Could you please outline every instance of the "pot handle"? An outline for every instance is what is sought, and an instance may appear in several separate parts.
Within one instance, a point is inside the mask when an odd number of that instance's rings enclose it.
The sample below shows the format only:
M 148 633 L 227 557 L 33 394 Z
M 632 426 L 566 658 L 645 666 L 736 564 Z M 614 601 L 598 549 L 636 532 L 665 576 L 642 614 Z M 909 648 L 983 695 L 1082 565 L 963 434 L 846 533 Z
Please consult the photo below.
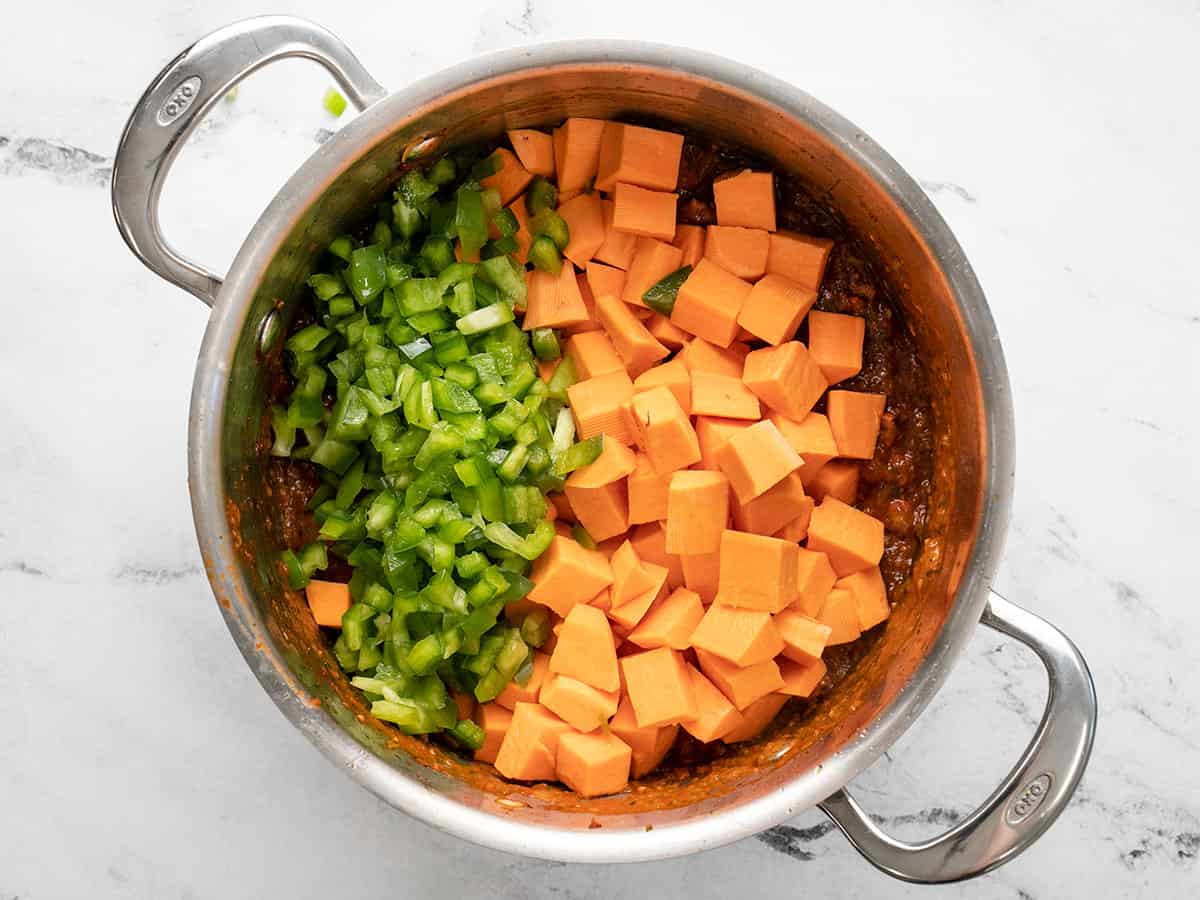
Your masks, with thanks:
M 1048 672 L 1049 688 L 1046 709 L 1033 738 L 1015 767 L 984 804 L 949 832 L 921 843 L 905 843 L 887 836 L 845 790 L 839 790 L 819 806 L 867 860 L 889 875 L 915 883 L 946 883 L 980 875 L 1012 859 L 1036 841 L 1064 809 L 1075 790 L 1089 758 L 1095 732 L 1097 703 L 1093 682 L 1084 658 L 1066 635 L 1045 620 L 993 593 L 981 619 L 982 623 L 1025 644 L 1037 654 Z
M 357 109 L 362 110 L 385 96 L 386 90 L 372 78 L 342 41 L 325 29 L 302 19 L 284 16 L 263 16 L 236 23 L 218 30 L 196 42 L 168 64 L 139 99 L 123 131 L 114 162 L 112 180 L 112 204 L 118 228 L 129 248 L 145 265 L 166 280 L 186 290 L 211 307 L 220 288 L 221 277 L 178 253 L 162 235 L 158 214 L 161 189 L 175 157 L 200 120 L 234 85 L 262 66 L 284 58 L 301 57 L 316 61 L 328 70 Z

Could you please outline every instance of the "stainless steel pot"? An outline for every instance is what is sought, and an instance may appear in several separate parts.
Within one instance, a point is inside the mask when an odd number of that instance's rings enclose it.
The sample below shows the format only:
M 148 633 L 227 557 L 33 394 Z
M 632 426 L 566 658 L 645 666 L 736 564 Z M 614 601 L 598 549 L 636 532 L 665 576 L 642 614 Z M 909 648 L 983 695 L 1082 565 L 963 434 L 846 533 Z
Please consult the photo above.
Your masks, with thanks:
M 1009 860 L 1039 837 L 1066 806 L 1085 767 L 1095 731 L 1096 699 L 1086 664 L 1068 637 L 1038 617 L 989 592 L 1009 513 L 1013 476 L 1013 424 L 1008 380 L 996 331 L 980 288 L 958 244 L 916 183 L 862 131 L 803 92 L 747 67 L 701 53 L 656 44 L 586 41 L 521 48 L 470 61 L 389 95 L 334 35 L 297 18 L 267 17 L 231 25 L 194 44 L 168 65 L 139 100 L 121 139 L 112 177 L 116 223 L 131 249 L 148 267 L 212 307 L 194 383 L 189 434 L 189 480 L 197 534 L 210 581 L 234 639 L 261 684 L 287 717 L 327 756 L 382 799 L 421 820 L 474 842 L 510 852 L 576 862 L 638 861 L 684 854 L 732 842 L 818 805 L 873 864 L 898 878 L 933 883 L 971 877 Z M 870 653 L 835 691 L 774 737 L 721 762 L 699 782 L 685 783 L 667 773 L 616 797 L 584 802 L 552 787 L 519 788 L 432 745 L 396 735 L 368 717 L 330 658 L 299 598 L 279 583 L 271 503 L 264 493 L 262 434 L 266 370 L 318 252 L 381 195 L 401 162 L 514 127 L 552 123 L 570 114 L 604 117 L 639 111 L 755 147 L 782 169 L 802 175 L 831 201 L 869 245 L 897 294 L 930 367 L 939 440 L 929 539 L 894 614 Z M 990 798 L 952 830 L 922 844 L 901 843 L 882 832 L 844 788 L 894 742 L 925 708 L 980 622 L 1028 645 L 1046 665 L 1050 686 L 1045 715 L 1024 754 Z M 251 230 L 224 279 L 179 255 L 159 232 L 158 195 L 174 157 L 204 113 L 245 75 L 275 60 L 299 55 L 326 67 L 360 111 L 292 176 Z

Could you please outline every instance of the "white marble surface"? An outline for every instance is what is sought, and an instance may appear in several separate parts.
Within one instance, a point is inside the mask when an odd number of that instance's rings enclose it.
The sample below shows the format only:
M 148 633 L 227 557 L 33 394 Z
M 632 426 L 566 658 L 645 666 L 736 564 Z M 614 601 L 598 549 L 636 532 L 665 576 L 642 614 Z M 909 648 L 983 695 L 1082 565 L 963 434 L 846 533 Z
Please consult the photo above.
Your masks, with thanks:
M 128 0 L 120 4 L 20 4 L 0 41 L 0 188 L 4 326 L 0 330 L 0 605 L 0 898 L 434 897 L 915 896 L 924 892 L 877 875 L 813 811 L 780 838 L 790 857 L 757 838 L 686 860 L 604 869 L 555 865 L 480 850 L 406 820 L 336 773 L 273 708 L 235 652 L 199 568 L 188 505 L 184 456 L 188 390 L 207 311 L 139 266 L 116 237 L 106 180 L 118 134 L 132 103 L 159 67 L 198 35 L 259 10 L 233 0 Z M 266 6 L 321 19 L 341 33 L 382 83 L 395 86 L 482 51 L 544 39 L 614 35 L 689 44 L 753 63 L 805 88 L 857 121 L 921 180 L 962 241 L 990 297 L 1008 356 L 1016 399 L 1019 458 L 1014 520 L 996 588 L 1064 627 L 1090 658 L 1103 712 L 1092 765 L 1073 806 L 1031 852 L 990 876 L 937 894 L 978 898 L 1185 897 L 1200 885 L 1200 708 L 1198 704 L 1200 445 L 1195 211 L 1200 205 L 1200 124 L 1194 114 L 1200 18 L 1195 2 L 956 3 L 891 4 L 875 9 L 844 4 L 678 4 L 460 0 L 453 4 L 326 3 L 310 0 Z M 903 836 L 927 835 L 968 810 L 998 781 L 1033 729 L 1045 692 L 1037 662 L 1011 644 L 982 631 L 936 702 L 911 732 L 854 785 L 858 796 Z M 199 132 L 168 187 L 164 220 L 178 246 L 220 269 L 267 200 L 332 122 L 319 107 L 327 77 L 296 61 L 253 77 Z

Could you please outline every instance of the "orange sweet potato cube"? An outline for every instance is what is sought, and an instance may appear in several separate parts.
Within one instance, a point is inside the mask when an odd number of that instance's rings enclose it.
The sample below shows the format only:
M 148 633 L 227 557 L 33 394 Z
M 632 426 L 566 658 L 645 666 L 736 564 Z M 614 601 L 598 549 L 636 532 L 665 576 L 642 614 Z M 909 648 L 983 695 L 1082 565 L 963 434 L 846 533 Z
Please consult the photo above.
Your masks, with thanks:
M 712 681 L 739 711 L 744 711 L 756 701 L 782 688 L 784 684 L 776 662 L 773 658 L 751 666 L 742 667 L 698 647 L 695 651 L 702 672 Z
M 720 552 L 716 551 L 711 553 L 683 554 L 679 556 L 683 574 L 684 583 L 688 589 L 697 593 L 705 605 L 710 604 L 714 601 L 718 588 Z
M 643 562 L 660 566 L 668 570 L 667 585 L 672 589 L 683 585 L 684 579 L 682 564 L 679 556 L 666 552 L 666 537 L 664 525 L 661 521 L 639 525 L 633 529 L 630 539 Z
M 629 635 L 627 640 L 647 650 L 665 646 L 675 650 L 685 650 L 691 646 L 691 636 L 704 614 L 704 607 L 698 594 L 683 587 L 676 589 L 659 603 L 651 608 Z
M 854 459 L 869 459 L 873 457 L 879 432 L 881 419 L 886 403 L 886 398 L 884 394 L 836 390 L 830 390 L 827 400 L 827 414 L 840 457 Z
M 701 416 L 696 416 L 695 427 L 701 452 L 700 468 L 719 472 L 719 466 L 716 461 L 716 452 L 732 435 L 749 427 L 753 422 L 746 420 L 738 420 Z
M 769 233 L 762 229 L 715 225 L 707 227 L 704 256 L 720 267 L 740 278 L 752 281 L 762 277 L 765 271 L 769 242 Z
M 685 470 L 673 473 L 668 494 L 668 513 L 666 523 L 666 549 L 668 553 L 684 554 L 715 553 L 719 551 L 721 539 L 728 517 L 729 493 L 729 481 L 723 473 L 709 471 Z
M 563 620 L 557 634 L 557 642 L 549 662 L 549 672 L 566 675 L 584 682 L 601 691 L 617 691 L 620 685 L 612 630 L 604 611 L 585 603 L 574 606 Z
M 476 760 L 489 763 L 494 763 L 501 744 L 512 720 L 512 711 L 495 703 L 485 703 L 477 706 L 473 717 L 475 722 L 484 731 L 484 744 L 473 753 Z
M 670 351 L 653 337 L 643 323 L 633 314 L 632 307 L 614 295 L 598 295 L 595 300 L 597 318 L 612 341 L 614 347 L 629 372 L 639 374 L 649 369 L 657 361 L 669 355 Z
M 577 382 L 567 388 L 568 400 L 575 419 L 580 439 L 587 439 L 598 434 L 603 434 L 628 446 L 632 445 L 634 437 L 633 428 L 625 406 L 633 396 L 633 383 L 625 371 L 607 373 Z
M 623 656 L 620 663 L 626 690 L 634 710 L 636 723 L 639 728 L 679 723 L 697 717 L 697 708 L 690 678 L 681 654 L 664 647 Z
M 515 679 L 509 682 L 501 693 L 495 699 L 495 703 L 510 710 L 514 709 L 517 702 L 538 702 L 542 687 L 548 674 L 549 654 L 535 650 L 532 654 L 532 671 L 528 680 L 524 685 L 519 684 Z
M 625 373 L 624 366 L 607 334 L 603 330 L 578 333 L 568 338 L 565 345 L 566 356 L 571 359 L 575 367 L 578 380 L 583 381 L 616 372 Z
M 499 746 L 494 764 L 498 772 L 506 778 L 528 781 L 541 780 L 551 780 L 555 778 L 555 764 L 558 742 L 563 735 L 571 730 L 570 726 L 539 704 L 519 702 L 514 709 L 508 728 Z
M 754 284 L 738 316 L 738 324 L 755 336 L 773 345 L 778 345 L 793 338 L 800 323 L 817 299 L 816 291 L 805 287 L 781 275 L 768 274 Z
M 634 394 L 651 390 L 660 386 L 668 388 L 675 397 L 680 407 L 686 415 L 691 413 L 691 404 L 692 382 L 690 373 L 682 360 L 676 358 L 647 370 L 634 379 Z
M 624 533 L 628 527 L 628 504 L 625 479 L 635 468 L 635 458 L 631 449 L 615 441 L 605 439 L 602 453 L 593 463 L 575 471 L 566 480 L 564 489 L 576 518 L 596 541 L 603 541 Z
M 744 504 L 735 499 L 732 508 L 733 521 L 739 531 L 773 536 L 787 525 L 811 510 L 812 500 L 806 497 L 798 472 L 794 471 L 768 490 Z M 807 518 L 803 522 L 807 531 Z M 791 538 L 794 543 L 799 538 Z
M 508 131 L 507 135 L 520 162 L 531 174 L 553 177 L 555 172 L 554 149 L 552 135 L 532 129 L 514 129 Z
M 629 519 L 631 525 L 654 522 L 665 521 L 667 516 L 667 504 L 671 473 L 657 473 L 646 454 L 637 454 L 635 471 L 628 478 L 627 482 L 629 506 Z
M 816 472 L 806 487 L 815 501 L 820 502 L 827 497 L 832 497 L 850 505 L 855 504 L 859 479 L 859 463 L 847 460 L 834 460 L 827 463 Z
M 692 413 L 696 415 L 757 421 L 761 416 L 761 409 L 757 396 L 748 389 L 740 377 L 697 370 L 691 377 Z
M 602 200 L 602 213 L 605 230 L 605 239 L 594 255 L 594 259 L 621 270 L 629 270 L 640 238 L 636 235 L 618 231 L 613 227 L 613 213 L 614 205 L 611 200 Z
M 608 617 L 612 622 L 614 629 L 620 629 L 622 634 L 626 635 L 638 626 L 657 600 L 663 596 L 668 571 L 663 567 L 645 561 L 643 565 L 651 580 L 651 587 L 627 602 L 620 605 L 614 605 L 607 612 Z
M 585 604 L 600 591 L 612 583 L 613 578 L 609 562 L 596 551 L 586 549 L 570 538 L 556 536 L 547 550 L 533 564 L 530 575 L 534 585 L 528 595 L 530 600 L 548 607 L 561 616 L 567 615 L 576 604 Z
M 717 600 L 720 604 L 773 613 L 783 610 L 795 600 L 797 583 L 798 547 L 795 543 L 767 536 L 726 529 L 721 536 L 720 560 Z
M 680 406 L 674 394 L 666 387 L 661 386 L 635 394 L 629 406 L 637 444 L 645 452 L 656 472 L 663 474 L 686 468 L 701 459 L 697 436 L 689 418 Z
M 789 696 L 781 691 L 785 688 L 781 687 L 779 691 L 765 695 L 741 710 L 742 721 L 737 727 L 722 738 L 723 743 L 736 743 L 751 740 L 759 736 L 772 722 L 786 703 Z
M 559 739 L 556 760 L 556 777 L 580 796 L 586 798 L 618 793 L 624 789 L 628 783 L 632 759 L 631 748 L 611 733 L 590 733 L 567 732 Z
M 613 554 L 610 563 L 613 574 L 613 583 L 611 587 L 612 606 L 620 606 L 638 597 L 656 585 L 653 575 L 643 564 L 630 540 L 624 540 Z
M 596 176 L 603 130 L 606 123 L 598 119 L 573 117 L 567 119 L 563 125 L 553 131 L 554 154 L 558 188 L 560 196 L 582 190 Z
M 613 192 L 613 226 L 615 230 L 670 242 L 675 236 L 677 193 L 649 190 L 632 184 L 616 183 Z
M 622 269 L 589 260 L 585 267 L 585 273 L 592 294 L 593 302 L 596 297 L 608 294 L 620 297 L 623 293 L 626 277 L 626 273 Z
M 697 718 L 681 722 L 682 727 L 698 740 L 706 743 L 719 739 L 730 732 L 741 723 L 742 717 L 721 691 L 703 674 L 689 664 L 686 668 L 691 681 L 698 712 Z
M 787 417 L 776 412 L 771 412 L 769 417 L 804 461 L 799 473 L 806 489 L 818 471 L 828 462 L 837 455 L 837 446 L 827 418 L 824 414 L 811 412 L 799 421 Z
M 861 370 L 866 321 L 861 317 L 813 310 L 809 314 L 808 321 L 810 354 L 820 367 L 827 382 L 832 385 L 858 374 Z
M 676 349 L 682 348 L 692 339 L 692 335 L 682 330 L 672 323 L 668 317 L 658 313 L 655 313 L 645 320 L 650 333 L 661 343 L 669 348 Z
M 583 682 L 565 675 L 550 675 L 541 692 L 539 702 L 577 731 L 587 733 L 595 730 L 606 724 L 616 711 L 620 693 L 600 691 Z
M 806 539 L 812 511 L 815 507 L 815 501 L 810 495 L 797 501 L 797 515 L 781 528 L 774 532 L 773 536 L 793 542 L 798 542 Z M 795 477 L 799 472 L 791 474 Z
M 595 186 L 600 191 L 611 191 L 620 182 L 661 191 L 674 191 L 677 184 L 684 137 L 680 134 L 616 122 L 607 122 L 603 132 Z
M 828 646 L 852 642 L 861 637 L 861 628 L 859 624 L 857 606 L 852 592 L 848 589 L 835 587 L 826 598 L 818 617 L 819 621 L 831 629 L 826 642 Z
M 779 662 L 781 675 L 785 683 L 784 687 L 780 689 L 780 693 L 790 696 L 809 697 L 820 683 L 827 671 L 827 667 L 823 660 L 818 659 L 807 663 L 799 663 L 786 658 Z
M 307 602 L 317 624 L 324 627 L 340 628 L 343 616 L 352 603 L 348 584 L 311 579 L 305 591 Z
M 529 216 L 525 201 L 525 196 L 521 195 L 506 207 L 513 213 L 518 223 L 518 231 L 513 235 L 519 247 L 513 255 L 517 262 L 524 266 L 527 262 L 527 254 L 533 238 L 529 227 Z
M 652 238 L 631 236 L 637 241 L 628 267 L 627 276 L 621 297 L 623 301 L 637 307 L 646 308 L 643 297 L 646 291 L 664 277 L 680 268 L 682 253 L 678 248 L 669 243 Z
M 515 154 L 505 148 L 498 148 L 491 156 L 499 161 L 501 168 L 495 173 L 480 180 L 480 184 L 486 189 L 494 189 L 499 192 L 501 205 L 506 205 L 522 193 L 531 181 L 533 176 L 521 163 Z
M 833 588 L 837 578 L 826 554 L 801 547 L 799 552 L 797 589 L 799 594 L 791 607 L 811 618 L 816 617 L 829 593 Z
M 784 276 L 813 291 L 819 290 L 833 241 L 827 239 L 810 237 L 788 232 L 779 232 L 771 235 L 766 266 L 766 271 Z
M 801 459 L 770 420 L 762 420 L 734 434 L 713 454 L 722 472 L 727 476 L 739 502 L 744 504 L 763 493 L 800 467 Z
M 747 355 L 742 378 L 751 390 L 771 409 L 795 420 L 802 420 L 825 391 L 827 386 L 819 367 L 810 357 L 804 345 L 797 341 L 788 341 L 778 346 L 756 350 Z
M 808 549 L 825 553 L 835 572 L 841 577 L 877 565 L 883 555 L 884 527 L 881 521 L 834 498 L 826 497 L 814 510 L 809 526 Z
M 784 644 L 769 612 L 753 609 L 736 608 L 722 603 L 722 595 L 718 591 L 717 600 L 708 607 L 704 616 L 691 635 L 691 643 L 694 648 L 711 653 L 741 667 L 748 667 L 772 659 L 782 651 Z
M 557 212 L 567 224 L 569 238 L 567 246 L 562 251 L 565 257 L 580 267 L 584 267 L 593 257 L 606 238 L 600 196 L 596 193 L 582 193 L 559 205 Z
M 558 276 L 534 268 L 526 274 L 527 284 L 527 304 L 522 326 L 526 331 L 542 327 L 561 327 L 580 323 L 589 319 L 589 314 L 581 294 L 577 278 L 571 266 L 563 266 Z
M 789 609 L 775 615 L 775 624 L 784 642 L 782 653 L 787 658 L 803 664 L 808 664 L 820 659 L 832 631 L 830 627 L 794 609 Z
M 712 184 L 717 220 L 720 225 L 762 229 L 774 232 L 776 225 L 774 187 L 774 175 L 770 172 L 756 172 L 746 169 L 732 175 L 718 179 Z
M 698 372 L 709 372 L 741 378 L 744 370 L 744 361 L 749 352 L 749 347 L 742 343 L 736 342 L 725 348 L 718 347 L 701 338 L 695 338 L 688 343 L 679 356 L 693 375 Z
M 738 333 L 737 317 L 752 287 L 749 283 L 727 272 L 705 258 L 700 260 L 680 286 L 670 318 L 673 324 L 686 331 L 721 347 L 730 347 Z
M 864 632 L 887 619 L 891 613 L 885 584 L 878 566 L 874 566 L 841 578 L 835 587 L 849 591 L 854 600 L 860 629 Z
M 627 696 L 623 696 L 616 714 L 609 723 L 610 732 L 631 747 L 632 753 L 632 777 L 636 778 L 646 774 L 656 768 L 673 745 L 678 732 L 678 725 L 638 727 L 632 704 Z
M 677 224 L 674 245 L 680 248 L 682 252 L 681 266 L 694 266 L 705 254 L 706 229 L 702 226 L 685 224 Z

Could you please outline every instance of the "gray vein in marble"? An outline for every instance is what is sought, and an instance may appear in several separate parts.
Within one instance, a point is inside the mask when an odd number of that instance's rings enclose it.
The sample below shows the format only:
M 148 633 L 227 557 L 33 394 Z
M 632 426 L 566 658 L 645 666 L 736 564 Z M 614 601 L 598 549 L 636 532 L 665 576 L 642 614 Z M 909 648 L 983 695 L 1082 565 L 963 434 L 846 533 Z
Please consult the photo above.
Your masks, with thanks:
M 0 564 L 0 573 L 5 572 L 10 572 L 28 575 L 35 577 L 48 577 L 48 573 L 21 560 L 12 560 Z
M 756 835 L 756 839 L 773 850 L 798 861 L 807 862 L 815 858 L 815 854 L 810 850 L 805 849 L 803 845 L 815 843 L 836 830 L 833 822 L 825 822 L 804 829 L 786 825 L 776 826 Z M 890 816 L 871 815 L 872 819 L 879 825 L 903 826 L 915 823 L 947 827 L 957 824 L 962 818 L 962 813 L 943 807 L 932 807 L 915 813 Z
M 974 205 L 978 203 L 978 199 L 963 187 L 953 182 L 926 180 L 920 180 L 919 184 L 929 195 L 950 194 L 957 197 L 967 203 Z
M 142 584 L 165 584 L 182 580 L 200 574 L 202 569 L 195 565 L 187 565 L 174 568 L 162 567 L 147 567 L 136 565 L 124 565 L 117 572 L 115 576 L 116 580 L 127 581 Z
M 35 137 L 19 138 L 0 136 L 0 175 L 20 175 L 33 171 L 47 172 L 63 183 L 80 183 L 105 188 L 110 182 L 112 171 L 112 158 L 100 155 L 86 149 Z
M 517 33 L 526 36 L 531 36 L 535 33 L 536 29 L 533 23 L 533 18 L 534 12 L 532 0 L 525 0 L 522 11 L 519 18 L 516 22 L 510 19 L 505 18 L 505 23 Z

